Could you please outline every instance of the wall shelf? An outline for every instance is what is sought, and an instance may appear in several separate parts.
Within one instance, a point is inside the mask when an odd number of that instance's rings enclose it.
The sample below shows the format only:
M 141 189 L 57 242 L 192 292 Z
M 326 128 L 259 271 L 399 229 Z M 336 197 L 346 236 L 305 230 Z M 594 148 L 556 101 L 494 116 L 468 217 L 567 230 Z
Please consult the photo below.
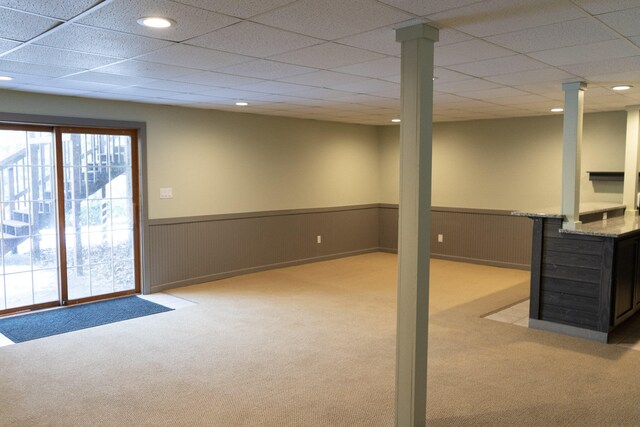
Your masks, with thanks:
M 587 171 L 590 181 L 624 181 L 624 172 L 610 171 Z M 640 172 L 639 174 L 639 180 L 640 178 Z

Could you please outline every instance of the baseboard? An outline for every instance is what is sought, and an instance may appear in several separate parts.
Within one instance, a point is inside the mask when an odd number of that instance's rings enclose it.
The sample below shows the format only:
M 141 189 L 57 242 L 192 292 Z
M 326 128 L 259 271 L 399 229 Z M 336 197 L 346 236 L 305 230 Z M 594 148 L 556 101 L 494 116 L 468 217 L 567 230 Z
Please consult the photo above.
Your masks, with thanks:
M 589 340 L 604 343 L 608 343 L 608 333 L 591 330 L 547 321 L 535 319 L 529 319 L 529 327 L 535 329 L 547 331 Z
M 480 259 L 449 255 L 430 253 L 431 258 L 438 259 L 460 262 L 491 266 L 498 267 L 516 269 L 530 271 L 530 265 L 505 262 L 499 261 Z
M 379 250 L 377 251 L 387 253 L 396 254 L 398 253 L 398 249 L 394 248 L 383 248 L 381 247 L 377 249 Z
M 259 266 L 219 273 L 203 276 L 152 286 L 151 293 L 154 293 L 186 286 L 204 283 L 212 281 L 219 280 L 236 276 L 287 267 L 347 257 L 369 253 L 378 252 L 380 248 L 369 248 L 366 249 L 327 255 L 278 263 Z

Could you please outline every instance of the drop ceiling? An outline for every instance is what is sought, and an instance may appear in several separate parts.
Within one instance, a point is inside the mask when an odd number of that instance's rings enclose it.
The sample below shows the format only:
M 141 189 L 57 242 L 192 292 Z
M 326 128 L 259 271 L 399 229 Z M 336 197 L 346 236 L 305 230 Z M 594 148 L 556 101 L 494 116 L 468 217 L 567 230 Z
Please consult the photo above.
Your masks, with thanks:
M 400 114 L 400 45 L 395 42 L 395 28 L 423 21 L 441 29 L 435 52 L 434 121 L 446 121 L 548 115 L 551 108 L 562 106 L 562 82 L 586 80 L 585 112 L 621 110 L 627 106 L 640 104 L 640 11 L 639 0 L 174 0 L 0 0 L 0 75 L 13 77 L 12 81 L 0 81 L 0 88 L 23 91 L 211 109 L 377 125 L 385 125 Z M 168 29 L 153 29 L 139 26 L 137 18 L 163 15 L 177 24 Z M 627 92 L 614 92 L 611 86 L 624 83 L 635 86 Z M 246 108 L 234 105 L 238 100 L 250 102 Z

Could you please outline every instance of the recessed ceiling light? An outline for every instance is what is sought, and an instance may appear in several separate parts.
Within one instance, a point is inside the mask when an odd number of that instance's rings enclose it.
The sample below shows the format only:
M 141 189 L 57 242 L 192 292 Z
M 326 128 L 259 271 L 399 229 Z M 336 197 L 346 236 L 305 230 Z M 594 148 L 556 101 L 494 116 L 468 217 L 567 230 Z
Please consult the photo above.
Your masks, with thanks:
M 628 90 L 632 88 L 632 86 L 628 85 L 619 85 L 611 87 L 612 90 L 617 91 L 624 91 Z
M 155 28 L 167 28 L 175 24 L 175 21 L 167 18 L 157 17 L 144 17 L 137 20 L 138 24 L 148 27 Z
M 236 106 L 247 106 L 249 105 L 248 102 L 240 101 L 235 103 Z
M 554 112 L 562 112 L 564 111 L 563 108 L 553 108 L 549 111 Z
M 401 119 L 395 118 L 390 121 L 396 123 L 402 122 L 401 121 Z
M 9 81 L 13 80 L 13 78 L 9 76 L 0 76 L 0 81 Z

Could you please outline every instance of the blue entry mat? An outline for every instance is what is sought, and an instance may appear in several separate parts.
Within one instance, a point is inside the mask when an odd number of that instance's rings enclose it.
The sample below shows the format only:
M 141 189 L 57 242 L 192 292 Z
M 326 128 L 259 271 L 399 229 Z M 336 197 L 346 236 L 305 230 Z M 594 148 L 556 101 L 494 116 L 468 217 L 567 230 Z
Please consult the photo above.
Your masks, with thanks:
M 173 309 L 133 296 L 78 305 L 47 311 L 13 317 L 0 320 L 0 333 L 16 343 L 32 340 L 45 337 L 130 319 L 173 310 Z

